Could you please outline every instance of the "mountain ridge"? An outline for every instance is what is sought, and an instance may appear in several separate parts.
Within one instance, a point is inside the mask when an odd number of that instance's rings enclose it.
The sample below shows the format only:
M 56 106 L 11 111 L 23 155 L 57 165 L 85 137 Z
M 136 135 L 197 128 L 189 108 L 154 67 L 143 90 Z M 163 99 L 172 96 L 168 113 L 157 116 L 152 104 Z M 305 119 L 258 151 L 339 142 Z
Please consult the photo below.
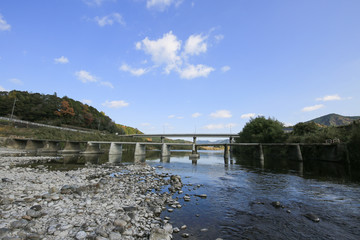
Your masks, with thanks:
M 326 126 L 342 126 L 351 124 L 354 121 L 360 119 L 360 116 L 343 116 L 339 114 L 333 113 L 332 113 L 307 121 L 308 122 L 313 122 Z

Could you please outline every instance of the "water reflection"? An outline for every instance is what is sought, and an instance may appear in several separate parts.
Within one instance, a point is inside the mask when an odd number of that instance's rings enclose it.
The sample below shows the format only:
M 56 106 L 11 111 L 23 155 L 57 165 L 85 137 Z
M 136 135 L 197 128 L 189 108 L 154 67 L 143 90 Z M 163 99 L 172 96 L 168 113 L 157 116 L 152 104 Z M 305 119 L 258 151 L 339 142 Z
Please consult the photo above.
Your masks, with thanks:
M 201 158 L 191 158 L 191 152 L 185 151 L 172 151 L 171 156 L 161 157 L 161 151 L 147 151 L 145 155 L 134 157 L 134 151 L 125 151 L 121 154 L 116 155 L 100 154 L 72 154 L 52 155 L 58 157 L 47 164 L 52 169 L 67 170 L 86 166 L 88 164 L 102 164 L 107 163 L 116 165 L 123 164 L 136 164 L 148 161 L 149 163 L 156 162 L 163 164 L 169 164 L 178 163 L 189 164 L 193 167 L 192 171 L 196 171 L 196 165 L 222 165 L 223 169 L 228 171 L 232 169 L 236 166 L 252 170 L 276 173 L 294 174 L 301 177 L 308 178 L 313 178 L 323 180 L 350 181 L 360 181 L 360 171 L 356 169 L 352 169 L 349 164 L 340 162 L 308 161 L 293 161 L 281 158 L 264 158 L 266 159 L 240 157 L 232 154 L 228 157 L 224 158 L 223 151 L 199 151 Z M 35 156 L 35 154 L 28 154 L 24 156 Z M 50 154 L 45 155 L 50 157 Z

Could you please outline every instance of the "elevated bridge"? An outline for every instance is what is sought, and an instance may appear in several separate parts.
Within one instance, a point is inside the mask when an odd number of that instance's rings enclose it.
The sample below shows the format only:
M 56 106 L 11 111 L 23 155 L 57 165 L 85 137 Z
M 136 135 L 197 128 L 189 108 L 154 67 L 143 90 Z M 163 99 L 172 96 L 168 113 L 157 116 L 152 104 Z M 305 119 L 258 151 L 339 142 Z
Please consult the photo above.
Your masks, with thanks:
M 192 146 L 192 151 L 191 158 L 199 158 L 198 150 L 201 146 L 220 146 L 224 147 L 224 159 L 229 157 L 233 147 L 243 147 L 252 146 L 256 148 L 257 154 L 260 160 L 264 161 L 264 156 L 263 147 L 280 146 L 287 147 L 289 155 L 289 158 L 299 161 L 303 161 L 302 150 L 300 149 L 304 146 L 316 146 L 324 148 L 323 158 L 332 161 L 337 161 L 342 156 L 347 155 L 346 146 L 345 144 L 337 143 L 311 143 L 307 144 L 301 143 L 234 143 L 233 139 L 239 135 L 233 134 L 148 134 L 144 135 L 127 135 L 130 137 L 160 137 L 161 141 L 160 142 L 130 141 L 123 141 L 119 142 L 113 141 L 74 141 L 52 140 L 9 138 L 5 140 L 5 144 L 7 147 L 42 153 L 71 153 L 94 154 L 104 153 L 100 145 L 110 145 L 109 150 L 109 155 L 118 155 L 122 154 L 124 144 L 125 145 L 134 145 L 135 149 L 134 156 L 144 156 L 146 153 L 146 147 L 151 145 L 156 146 L 161 146 L 161 157 L 169 157 L 171 154 L 171 148 L 177 146 Z M 229 143 L 213 143 L 199 144 L 195 142 L 197 137 L 213 137 L 222 138 L 227 137 L 230 139 Z M 193 137 L 193 142 L 183 143 L 165 143 L 165 137 Z

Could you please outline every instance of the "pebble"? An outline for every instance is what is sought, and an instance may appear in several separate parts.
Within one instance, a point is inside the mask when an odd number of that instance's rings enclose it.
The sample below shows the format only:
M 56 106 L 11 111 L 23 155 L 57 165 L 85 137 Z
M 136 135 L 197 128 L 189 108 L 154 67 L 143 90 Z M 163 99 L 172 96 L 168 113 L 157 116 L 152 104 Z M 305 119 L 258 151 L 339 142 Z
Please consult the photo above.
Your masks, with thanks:
M 85 231 L 80 231 L 76 234 L 75 238 L 79 240 L 84 239 L 88 236 L 87 235 Z
M 313 221 L 314 222 L 319 222 L 320 220 L 321 219 L 317 216 L 311 213 L 308 213 L 304 215 L 305 217 Z
M 183 184 L 179 175 L 157 174 L 153 168 L 145 164 L 137 165 L 113 166 L 87 165 L 86 167 L 68 171 L 51 171 L 47 168 L 35 169 L 18 167 L 14 165 L 36 160 L 43 159 L 47 160 L 52 157 L 10 157 L 5 159 L 0 156 L 0 176 L 7 180 L 2 180 L 1 193 L 0 231 L 1 238 L 11 235 L 11 239 L 96 239 L 101 240 L 108 239 L 112 240 L 119 239 L 172 239 L 172 232 L 181 231 L 157 217 L 166 209 L 167 202 L 174 206 L 167 210 L 180 208 L 181 204 L 173 198 L 173 193 L 168 192 L 152 191 L 158 189 L 162 189 L 170 183 L 176 194 L 182 191 Z M 153 238 L 157 234 L 161 234 L 162 238 Z M 3 226 L 10 226 L 5 230 Z M 169 221 L 169 216 L 164 220 Z
M 188 238 L 190 235 L 187 233 L 183 233 L 180 235 L 184 238 Z
M 280 208 L 281 207 L 281 203 L 279 201 L 275 201 L 271 203 L 272 206 L 276 208 Z

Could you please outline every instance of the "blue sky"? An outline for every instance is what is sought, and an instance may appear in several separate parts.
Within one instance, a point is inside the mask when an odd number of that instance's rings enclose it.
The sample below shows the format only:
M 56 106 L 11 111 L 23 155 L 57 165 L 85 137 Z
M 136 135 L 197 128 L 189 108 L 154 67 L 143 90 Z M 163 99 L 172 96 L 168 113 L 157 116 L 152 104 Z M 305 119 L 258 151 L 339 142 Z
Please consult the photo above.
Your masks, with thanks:
M 0 0 L 0 90 L 19 90 L 49 94 L 57 93 L 59 97 L 66 96 L 93 106 L 104 112 L 116 122 L 137 128 L 146 133 L 238 133 L 250 117 L 261 115 L 275 118 L 287 124 L 294 124 L 330 113 L 346 115 L 360 115 L 360 13 L 360 0 L 305 0 L 299 1 L 277 0 L 51 0 Z

